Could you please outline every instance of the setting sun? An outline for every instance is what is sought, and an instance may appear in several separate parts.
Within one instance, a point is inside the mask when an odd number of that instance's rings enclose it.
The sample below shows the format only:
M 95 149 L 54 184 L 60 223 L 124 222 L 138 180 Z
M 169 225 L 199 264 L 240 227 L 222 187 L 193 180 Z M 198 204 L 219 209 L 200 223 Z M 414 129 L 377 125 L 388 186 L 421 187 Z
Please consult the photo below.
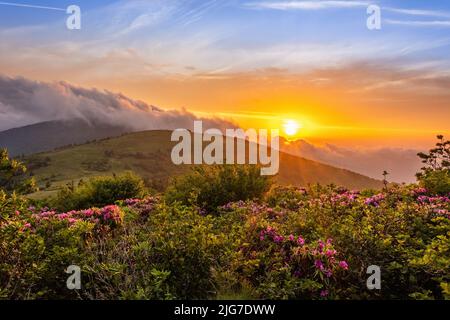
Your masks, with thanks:
M 283 125 L 284 132 L 287 136 L 291 137 L 296 135 L 301 127 L 299 123 L 293 120 L 286 120 Z

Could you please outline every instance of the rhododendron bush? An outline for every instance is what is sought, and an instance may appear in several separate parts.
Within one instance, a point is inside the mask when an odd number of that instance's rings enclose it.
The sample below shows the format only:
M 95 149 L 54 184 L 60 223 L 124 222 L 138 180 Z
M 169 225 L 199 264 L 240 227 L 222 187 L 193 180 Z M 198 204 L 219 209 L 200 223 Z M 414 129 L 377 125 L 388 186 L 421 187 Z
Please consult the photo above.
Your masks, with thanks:
M 0 227 L 0 294 L 2 298 L 131 299 L 155 299 L 237 297 L 264 299 L 367 299 L 449 298 L 450 277 L 450 196 L 430 194 L 426 189 L 413 185 L 390 188 L 381 192 L 366 191 L 360 192 L 329 186 L 315 186 L 307 189 L 275 186 L 263 199 L 232 202 L 217 208 L 212 214 L 194 205 L 166 204 L 162 196 L 126 199 L 104 207 L 62 212 L 43 207 L 36 207 L 23 198 L 4 197 Z M 71 291 L 66 288 L 66 268 L 70 265 L 79 265 L 83 273 L 83 285 L 80 291 Z M 371 265 L 381 266 L 382 290 L 368 290 L 366 268 Z

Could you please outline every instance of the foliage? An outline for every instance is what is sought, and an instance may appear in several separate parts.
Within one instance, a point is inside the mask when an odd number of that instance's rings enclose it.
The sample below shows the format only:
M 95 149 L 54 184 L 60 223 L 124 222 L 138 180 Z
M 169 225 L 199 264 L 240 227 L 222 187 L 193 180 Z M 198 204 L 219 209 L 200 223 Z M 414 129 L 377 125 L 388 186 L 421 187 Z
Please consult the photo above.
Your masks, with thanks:
M 226 166 L 203 167 L 197 167 L 189 174 L 173 179 L 166 192 L 166 198 L 169 203 L 177 201 L 183 204 L 188 205 L 192 204 L 199 207 L 208 212 L 216 212 L 217 207 L 233 201 L 253 199 L 257 199 L 261 198 L 270 186 L 270 179 L 266 176 L 261 176 L 259 166 L 243 165 L 224 165 Z
M 417 175 L 417 177 L 421 184 L 423 186 L 432 193 L 443 195 L 450 193 L 450 141 L 444 139 L 444 136 L 440 135 L 436 137 L 440 140 L 436 143 L 436 147 L 430 150 L 428 154 L 420 153 L 418 155 L 422 160 L 425 165 Z
M 61 190 L 53 201 L 51 206 L 63 211 L 86 209 L 92 207 L 99 207 L 114 203 L 118 200 L 124 200 L 130 198 L 143 197 L 147 191 L 141 178 L 129 172 L 123 174 L 110 177 L 96 177 L 76 187 L 72 183 Z
M 6 193 L 26 194 L 35 191 L 36 187 L 34 179 L 27 176 L 27 168 L 20 162 L 16 160 L 9 158 L 8 151 L 5 149 L 0 149 L 0 190 Z
M 153 198 L 147 198 L 142 200 L 130 199 L 122 203 L 122 208 L 115 206 L 60 213 L 54 211 L 38 210 L 32 207 L 11 217 L 7 222 L 0 224 L 0 237 L 2 245 L 0 250 L 0 298 L 19 299 L 74 299 L 78 298 L 101 299 L 146 299 L 205 298 L 212 294 L 213 288 L 212 271 L 220 242 L 220 237 L 210 232 L 213 219 L 199 215 L 197 211 L 187 207 L 166 205 Z M 83 287 L 78 293 L 66 289 L 66 280 L 68 276 L 64 271 L 69 265 L 79 265 L 82 271 Z

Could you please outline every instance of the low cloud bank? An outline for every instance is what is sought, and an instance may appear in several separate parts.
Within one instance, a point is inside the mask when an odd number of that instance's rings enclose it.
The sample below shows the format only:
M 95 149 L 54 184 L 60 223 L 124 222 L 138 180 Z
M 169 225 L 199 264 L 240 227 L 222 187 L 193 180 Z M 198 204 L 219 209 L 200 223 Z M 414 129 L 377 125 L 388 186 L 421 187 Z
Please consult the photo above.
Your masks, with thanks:
M 297 141 L 288 143 L 286 142 L 281 144 L 281 149 L 288 153 L 342 168 L 354 171 L 376 179 L 382 179 L 382 171 L 387 170 L 390 174 L 387 179 L 394 182 L 405 182 L 410 183 L 415 181 L 415 174 L 422 166 L 420 159 L 417 156 L 418 150 L 398 148 L 385 148 L 369 149 L 345 148 L 330 144 L 320 146 L 314 145 L 302 139 Z
M 200 118 L 185 110 L 177 111 L 166 111 L 141 101 L 135 100 L 119 93 L 114 93 L 106 90 L 90 89 L 75 86 L 65 82 L 45 83 L 22 78 L 13 78 L 0 76 L 0 131 L 45 121 L 56 120 L 71 120 L 75 118 L 82 119 L 89 123 L 98 123 L 122 126 L 132 131 L 166 129 L 187 128 L 192 129 L 193 121 Z M 205 128 L 217 128 L 222 129 L 235 127 L 230 122 L 217 118 L 203 119 Z

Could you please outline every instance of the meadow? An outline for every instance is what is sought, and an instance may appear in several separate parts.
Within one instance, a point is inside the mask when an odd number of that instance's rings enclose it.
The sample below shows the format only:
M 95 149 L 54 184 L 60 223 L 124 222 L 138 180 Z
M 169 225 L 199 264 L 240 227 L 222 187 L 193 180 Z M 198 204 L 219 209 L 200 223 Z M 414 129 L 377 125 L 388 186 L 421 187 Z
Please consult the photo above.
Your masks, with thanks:
M 67 186 L 51 197 L 37 200 L 25 197 L 34 187 L 34 181 L 25 175 L 26 167 L 2 152 L 0 214 L 0 298 L 5 299 L 364 299 L 450 299 L 450 142 L 440 138 L 436 146 L 427 154 L 420 154 L 425 166 L 418 174 L 418 184 L 406 185 L 387 184 L 379 189 L 353 190 L 339 186 L 314 184 L 307 187 L 284 186 L 261 174 L 257 166 L 227 166 L 197 167 L 171 180 L 164 192 L 150 191 L 140 177 L 130 172 L 111 176 L 95 177 L 75 186 Z M 69 290 L 66 285 L 68 275 L 65 271 L 71 265 L 78 265 L 82 271 L 81 290 Z M 381 290 L 367 289 L 367 268 L 374 265 L 381 268 Z

